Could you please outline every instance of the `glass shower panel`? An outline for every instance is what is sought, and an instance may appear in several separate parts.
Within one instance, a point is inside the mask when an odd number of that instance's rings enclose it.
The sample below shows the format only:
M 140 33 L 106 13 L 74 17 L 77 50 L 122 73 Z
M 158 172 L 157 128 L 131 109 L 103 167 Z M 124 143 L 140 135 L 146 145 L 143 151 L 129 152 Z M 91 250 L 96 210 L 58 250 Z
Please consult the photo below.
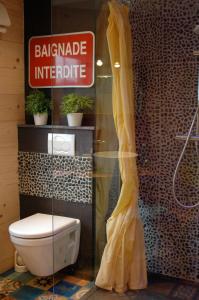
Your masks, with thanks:
M 95 150 L 94 158 L 95 162 L 95 227 L 96 240 L 95 257 L 95 273 L 99 272 L 98 271 L 102 255 L 106 242 L 106 221 L 110 216 L 116 204 L 119 195 L 120 185 L 120 179 L 118 165 L 118 160 L 114 158 L 114 151 L 118 151 L 118 142 L 115 130 L 112 107 L 112 76 L 106 33 L 108 22 L 109 11 L 107 2 L 105 2 L 100 5 L 96 21 L 97 26 L 96 27 L 96 117 Z
M 53 102 L 52 123 L 53 145 L 52 157 L 53 163 L 53 214 L 54 232 L 56 225 L 56 216 L 67 217 L 72 224 L 71 227 L 67 227 L 66 232 L 63 236 L 62 245 L 57 249 L 58 241 L 54 237 L 54 269 L 56 272 L 56 265 L 59 260 L 62 267 L 59 272 L 54 274 L 54 286 L 53 290 L 54 294 L 60 294 L 60 290 L 65 290 L 68 285 L 68 291 L 63 292 L 62 296 L 69 297 L 74 291 L 83 294 L 83 288 L 86 292 L 90 287 L 90 282 L 94 277 L 94 248 L 95 244 L 94 237 L 94 199 L 93 162 L 95 123 L 95 116 L 94 109 L 86 111 L 83 115 L 82 126 L 68 126 L 67 116 L 62 113 L 62 107 L 63 97 L 70 95 L 71 99 L 75 97 L 87 97 L 95 101 L 96 95 L 96 91 L 95 84 L 90 87 L 81 87 L 77 80 L 70 84 L 68 79 L 65 83 L 58 87 L 51 88 Z M 79 63 L 73 55 L 78 48 L 81 42 L 77 43 L 77 33 L 82 34 L 82 37 L 89 32 L 95 33 L 96 22 L 95 19 L 96 12 L 95 7 L 95 1 L 88 0 L 82 1 L 52 0 L 52 35 L 62 39 L 62 45 L 65 49 L 65 58 L 67 57 L 64 64 L 60 57 L 56 57 L 56 66 L 62 65 L 65 73 L 61 75 L 75 78 L 80 69 L 73 67 Z M 81 228 L 79 238 L 77 226 L 74 226 L 74 222 L 79 222 Z M 85 44 L 82 44 L 82 53 L 86 51 L 84 48 Z
M 55 232 L 55 223 L 56 215 L 80 220 L 81 227 L 79 251 L 76 263 L 70 264 L 54 275 L 54 280 L 56 284 L 57 276 L 64 277 L 66 282 L 69 275 L 76 279 L 93 280 L 98 270 L 103 250 L 106 242 L 105 225 L 115 206 L 120 192 L 120 179 L 118 161 L 114 156 L 114 151 L 118 151 L 118 143 L 113 120 L 112 103 L 112 78 L 108 48 L 106 37 L 106 31 L 108 19 L 108 6 L 106 1 L 98 1 L 84 0 L 80 1 L 52 0 L 52 35 L 58 37 L 63 36 L 67 39 L 77 33 L 82 34 L 92 32 L 95 37 L 95 58 L 94 62 L 95 76 L 94 84 L 88 87 L 78 86 L 78 81 L 73 87 L 65 85 L 51 88 L 51 98 L 53 99 L 52 122 L 51 132 L 52 138 L 53 199 L 53 224 Z M 94 109 L 83 114 L 82 126 L 72 127 L 68 126 L 68 121 L 61 108 L 64 97 L 73 94 L 94 99 Z M 54 268 L 56 272 L 56 263 L 58 255 L 56 248 L 58 240 L 54 239 Z M 62 63 L 59 56 L 56 60 L 56 65 Z M 59 287 L 55 284 L 54 293 L 58 292 Z M 70 57 L 70 64 L 78 63 Z M 66 59 L 65 65 L 69 63 Z

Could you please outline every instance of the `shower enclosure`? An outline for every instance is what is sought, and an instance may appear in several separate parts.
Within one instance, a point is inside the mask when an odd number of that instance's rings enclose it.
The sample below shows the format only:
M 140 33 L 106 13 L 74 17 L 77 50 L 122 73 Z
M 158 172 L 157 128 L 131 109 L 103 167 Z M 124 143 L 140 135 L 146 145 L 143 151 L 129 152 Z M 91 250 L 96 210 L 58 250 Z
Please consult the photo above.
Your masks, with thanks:
M 80 296 L 90 291 L 99 269 L 102 256 L 106 242 L 106 223 L 117 203 L 122 184 L 120 176 L 118 159 L 113 155 L 118 149 L 118 141 L 113 119 L 112 98 L 112 84 L 113 80 L 106 34 L 109 13 L 108 1 L 98 0 L 25 0 L 24 4 L 25 24 L 25 91 L 27 96 L 32 89 L 29 84 L 29 40 L 33 37 L 57 36 L 93 32 L 95 37 L 94 84 L 86 87 L 78 85 L 57 86 L 52 74 L 52 82 L 48 82 L 48 86 L 38 88 L 44 91 L 48 99 L 52 99 L 52 108 L 47 125 L 35 127 L 32 116 L 26 115 L 26 125 L 18 125 L 20 209 L 20 217 L 24 218 L 37 213 L 52 215 L 52 233 L 53 237 L 51 266 L 53 270 L 62 253 L 63 248 L 56 249 L 55 216 L 62 216 L 80 220 L 81 230 L 77 262 L 45 278 L 39 278 L 29 274 L 25 282 L 29 289 L 40 289 L 42 295 L 58 295 L 67 298 Z M 130 21 L 132 32 L 133 79 L 136 105 L 136 127 L 137 161 L 140 185 L 139 208 L 144 227 L 147 262 L 149 274 L 155 274 L 198 282 L 198 232 L 199 224 L 198 213 L 199 169 L 197 135 L 191 135 L 194 131 L 198 133 L 195 122 L 190 126 L 198 106 L 198 53 L 199 37 L 197 24 L 199 24 L 198 0 L 188 1 L 165 0 L 137 1 L 126 0 L 121 2 L 127 4 L 130 10 Z M 60 107 L 63 96 L 73 93 L 94 99 L 94 110 L 84 113 L 82 127 L 69 127 L 65 116 L 62 115 Z M 180 206 L 173 195 L 172 180 L 176 165 L 183 150 L 175 178 L 175 195 L 185 207 Z M 62 58 L 52 58 L 52 62 L 60 66 Z M 69 62 L 75 66 L 77 61 L 73 57 Z M 63 239 L 64 247 L 68 247 L 69 243 Z M 70 241 L 74 242 L 74 236 L 70 233 Z M 119 68 L 120 64 L 117 60 L 114 67 Z M 67 265 L 67 256 L 63 262 Z M 189 210 L 186 206 L 193 206 Z
M 181 207 L 174 199 L 172 188 L 172 180 L 176 165 L 185 142 L 177 139 L 177 135 L 187 135 L 197 106 L 198 76 L 198 67 L 197 56 L 192 55 L 194 51 L 198 50 L 199 37 L 193 30 L 198 22 L 198 5 L 196 1 L 187 2 L 179 3 L 175 1 L 155 1 L 149 2 L 137 1 L 132 4 L 131 14 L 132 32 L 134 43 L 133 50 L 136 88 L 137 110 L 137 147 L 140 175 L 140 208 L 145 227 L 145 239 L 148 263 L 148 268 L 151 272 L 198 282 L 198 207 L 187 209 Z M 176 183 L 176 196 L 184 205 L 195 205 L 198 201 L 198 159 L 195 142 L 189 141 L 178 172 Z
M 187 132 L 197 103 L 198 75 L 197 57 L 193 55 L 193 51 L 197 50 L 198 36 L 192 31 L 197 22 L 197 2 L 191 8 L 185 3 L 176 6 L 176 1 L 170 1 L 167 5 L 163 0 L 146 2 L 140 1 L 122 1 L 129 5 L 133 44 L 132 48 L 136 106 L 136 118 L 138 165 L 140 180 L 140 211 L 144 226 L 148 268 L 149 272 L 197 281 L 197 260 L 198 246 L 196 238 L 198 230 L 198 208 L 186 211 L 175 203 L 172 192 L 172 178 L 176 162 L 182 149 L 182 143 L 176 139 L 176 135 Z M 112 76 L 106 34 L 108 15 L 107 1 L 79 1 L 53 0 L 44 3 L 38 13 L 34 1 L 27 4 L 26 33 L 26 44 L 31 36 L 38 35 L 60 34 L 89 31 L 95 33 L 95 84 L 89 88 L 50 88 L 44 90 L 53 100 L 53 108 L 48 128 L 34 130 L 46 136 L 50 133 L 75 135 L 75 156 L 60 156 L 54 153 L 48 156 L 48 163 L 51 169 L 51 181 L 49 182 L 48 201 L 34 200 L 36 211 L 36 203 L 46 211 L 56 214 L 77 218 L 81 221 L 81 237 L 79 257 L 76 270 L 82 275 L 93 279 L 98 270 L 104 247 L 106 243 L 105 224 L 117 202 L 121 185 L 117 159 L 99 156 L 98 152 L 115 151 L 118 147 L 112 113 Z M 195 144 L 190 142 L 186 151 L 179 173 L 176 189 L 177 196 L 186 204 L 197 203 L 197 158 Z M 82 128 L 68 128 L 66 118 L 59 112 L 62 96 L 71 92 L 92 97 L 95 101 L 95 111 L 84 115 Z M 32 27 L 32 19 L 39 13 L 37 26 Z M 22 207 L 26 201 L 22 199 Z M 188 15 L 192 16 L 190 23 Z M 178 188 L 179 180 L 182 181 Z M 29 88 L 27 83 L 27 93 Z

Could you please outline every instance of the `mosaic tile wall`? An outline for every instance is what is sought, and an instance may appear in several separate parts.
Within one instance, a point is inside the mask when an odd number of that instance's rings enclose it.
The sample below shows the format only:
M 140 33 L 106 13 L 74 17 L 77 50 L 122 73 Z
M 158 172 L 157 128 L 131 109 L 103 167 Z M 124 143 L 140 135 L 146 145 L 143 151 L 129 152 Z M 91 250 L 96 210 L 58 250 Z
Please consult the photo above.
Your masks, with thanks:
M 66 156 L 51 155 L 43 153 L 23 152 L 19 152 L 19 177 L 20 193 L 22 194 L 41 197 L 52 198 L 71 202 L 88 203 L 88 204 L 92 203 L 92 172 L 93 166 L 92 157 Z
M 144 225 L 148 264 L 149 271 L 195 281 L 199 280 L 199 238 L 198 234 L 199 222 L 199 207 L 194 209 L 183 209 L 175 201 L 172 194 L 172 179 L 177 162 L 184 143 L 175 139 L 176 134 L 186 133 L 190 127 L 197 102 L 197 90 L 199 66 L 196 59 L 193 55 L 193 50 L 199 50 L 199 37 L 193 31 L 195 25 L 199 23 L 199 0 L 186 1 L 166 0 L 136 0 L 131 2 L 131 12 L 130 16 L 132 28 L 137 112 L 137 149 L 139 156 L 139 165 L 141 186 L 140 207 Z M 176 185 L 177 196 L 185 204 L 196 203 L 199 199 L 199 162 L 194 143 L 190 143 L 188 147 L 178 174 Z

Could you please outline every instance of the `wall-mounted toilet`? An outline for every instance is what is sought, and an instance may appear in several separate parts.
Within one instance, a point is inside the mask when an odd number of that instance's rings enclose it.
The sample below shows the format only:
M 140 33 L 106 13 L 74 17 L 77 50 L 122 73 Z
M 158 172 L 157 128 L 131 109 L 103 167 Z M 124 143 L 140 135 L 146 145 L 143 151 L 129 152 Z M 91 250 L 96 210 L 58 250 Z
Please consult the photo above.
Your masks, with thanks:
M 53 274 L 67 266 L 75 263 L 76 262 L 79 250 L 80 234 L 80 220 L 66 217 L 56 216 L 38 213 L 18 221 L 10 225 L 9 228 L 10 238 L 16 249 L 29 271 L 33 274 L 39 276 L 48 276 Z

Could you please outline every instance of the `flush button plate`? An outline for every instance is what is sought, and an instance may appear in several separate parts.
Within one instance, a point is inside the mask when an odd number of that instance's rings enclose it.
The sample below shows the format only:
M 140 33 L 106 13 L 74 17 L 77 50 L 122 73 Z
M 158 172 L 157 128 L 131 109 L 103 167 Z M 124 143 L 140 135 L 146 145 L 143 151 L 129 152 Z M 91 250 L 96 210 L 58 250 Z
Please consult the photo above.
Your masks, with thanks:
M 62 134 L 52 133 L 48 133 L 48 153 L 50 154 L 68 156 L 74 156 L 75 154 L 75 135 L 73 134 Z

